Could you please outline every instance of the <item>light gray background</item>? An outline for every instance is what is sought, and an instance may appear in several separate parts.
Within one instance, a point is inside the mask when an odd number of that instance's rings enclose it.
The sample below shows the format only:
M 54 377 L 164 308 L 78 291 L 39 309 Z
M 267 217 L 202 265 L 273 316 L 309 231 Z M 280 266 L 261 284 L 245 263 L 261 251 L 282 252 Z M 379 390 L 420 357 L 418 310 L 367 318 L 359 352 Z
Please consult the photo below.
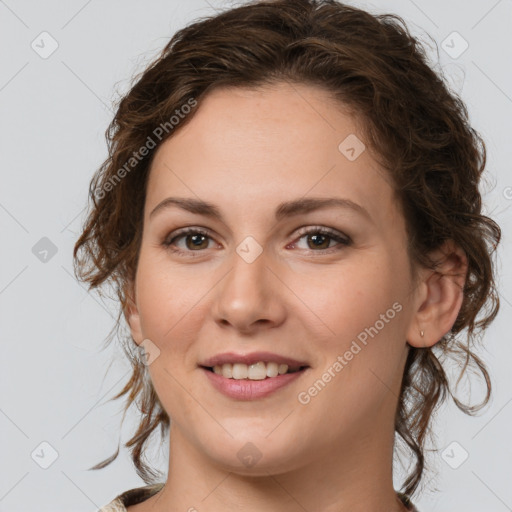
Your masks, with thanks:
M 0 224 L 1 237 L 0 286 L 0 324 L 2 338 L 0 426 L 1 440 L 0 511 L 94 511 L 124 490 L 144 484 L 133 470 L 125 450 L 116 461 L 101 472 L 86 469 L 113 453 L 117 445 L 122 403 L 107 401 L 126 383 L 129 367 L 115 345 L 101 352 L 102 343 L 112 326 L 115 303 L 91 294 L 72 277 L 72 248 L 81 227 L 90 177 L 106 156 L 104 133 L 112 116 L 111 106 L 117 91 L 126 92 L 130 78 L 158 53 L 174 32 L 193 19 L 230 6 L 227 2 L 152 0 L 144 2 L 113 0 L 31 1 L 0 0 L 0 141 L 1 153 Z M 509 435 L 512 418 L 510 363 L 512 348 L 507 320 L 512 313 L 512 274 L 505 262 L 511 260 L 512 204 L 511 146 L 512 83 L 512 1 L 387 0 L 383 2 L 351 2 L 374 12 L 394 12 L 402 16 L 415 34 L 431 33 L 439 45 L 440 64 L 467 104 L 473 125 L 483 135 L 488 147 L 488 173 L 483 188 L 486 210 L 502 227 L 504 236 L 498 256 L 502 309 L 484 340 L 484 349 L 477 351 L 490 366 L 494 389 L 492 403 L 477 417 L 466 416 L 450 403 L 441 409 L 437 424 L 437 440 L 440 451 L 428 459 L 434 472 L 427 473 L 424 481 L 436 489 L 415 500 L 421 512 L 471 512 L 512 510 L 512 448 Z M 43 59 L 30 45 L 34 41 L 43 52 L 40 33 L 46 30 L 58 43 L 57 51 Z M 58 252 L 43 262 L 37 255 L 43 236 L 51 240 Z M 456 461 L 466 450 L 469 456 L 457 470 L 448 465 L 440 453 L 453 442 L 446 454 Z M 121 431 L 122 440 L 128 439 L 138 417 L 132 412 Z M 452 57 L 463 42 L 450 36 L 456 30 L 470 45 L 461 56 Z M 165 471 L 167 443 L 162 451 L 152 450 L 161 469 Z M 482 398 L 482 387 L 473 386 L 471 398 L 475 403 Z M 59 455 L 46 470 L 38 464 L 50 461 L 52 449 Z M 396 488 L 402 481 L 402 466 L 396 464 Z M 442 49 L 444 39 L 453 47 L 451 57 Z M 467 401 L 467 389 L 462 387 L 458 397 Z M 51 39 L 45 39 L 44 48 L 50 49 Z

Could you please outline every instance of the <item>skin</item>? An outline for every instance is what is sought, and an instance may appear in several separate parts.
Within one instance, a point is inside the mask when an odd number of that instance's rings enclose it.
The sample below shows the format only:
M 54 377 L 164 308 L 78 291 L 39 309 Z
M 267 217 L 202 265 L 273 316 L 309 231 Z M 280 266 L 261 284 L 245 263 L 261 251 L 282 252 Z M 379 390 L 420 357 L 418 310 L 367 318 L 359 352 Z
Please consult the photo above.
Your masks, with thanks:
M 129 289 L 130 301 L 125 313 L 136 344 L 148 338 L 161 352 L 148 367 L 158 397 L 171 419 L 169 477 L 163 490 L 143 503 L 128 507 L 129 512 L 183 510 L 222 511 L 259 511 L 390 512 L 404 510 L 393 489 L 392 470 L 394 415 L 409 346 L 432 346 L 453 326 L 462 302 L 462 288 L 467 265 L 464 254 L 450 242 L 434 255 L 444 259 L 437 272 L 420 269 L 418 282 L 412 283 L 406 245 L 405 222 L 389 180 L 366 149 L 352 162 L 337 147 L 351 133 L 364 140 L 357 123 L 325 90 L 314 86 L 280 83 L 258 89 L 216 89 L 203 100 L 193 118 L 159 147 L 152 165 L 146 196 L 142 244 L 135 282 Z M 233 400 L 214 390 L 198 364 L 206 358 L 225 351 L 248 353 L 263 349 L 309 362 L 310 369 L 292 384 L 263 399 L 248 401 Z M 403 308 L 363 347 L 308 404 L 298 403 L 298 394 L 309 389 L 366 328 L 372 326 L 397 302 Z M 279 203 L 300 197 L 345 197 L 367 209 L 370 219 L 350 209 L 328 208 L 275 221 L 274 211 Z M 217 205 L 224 218 L 223 222 L 173 207 L 148 217 L 157 204 L 169 196 L 201 199 Z M 189 252 L 180 256 L 161 244 L 177 230 L 186 226 L 207 229 L 210 236 L 195 250 L 192 236 L 176 240 L 173 246 Z M 311 236 L 297 233 L 301 227 L 326 227 L 350 237 L 353 244 L 345 246 L 327 237 L 318 249 Z M 264 251 L 250 264 L 235 249 L 250 235 Z M 262 457 L 252 468 L 243 464 L 236 454 L 247 442 L 252 442 Z

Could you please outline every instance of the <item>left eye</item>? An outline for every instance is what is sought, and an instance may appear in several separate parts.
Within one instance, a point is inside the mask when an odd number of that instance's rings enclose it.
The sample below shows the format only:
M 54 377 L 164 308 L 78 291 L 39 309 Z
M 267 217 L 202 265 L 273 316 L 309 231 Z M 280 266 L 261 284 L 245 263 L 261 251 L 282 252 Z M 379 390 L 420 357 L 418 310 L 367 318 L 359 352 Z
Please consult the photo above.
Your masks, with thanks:
M 201 249 L 207 249 L 209 240 L 213 240 L 206 231 L 195 229 L 187 228 L 175 234 L 172 238 L 168 238 L 162 242 L 162 245 L 176 253 L 189 253 L 188 255 L 193 256 L 192 252 L 201 252 Z M 297 241 L 307 237 L 309 247 L 312 247 L 309 252 L 332 252 L 330 245 L 333 240 L 339 243 L 333 250 L 339 250 L 344 246 L 349 246 L 352 242 L 350 238 L 336 231 L 323 228 L 310 228 L 310 229 L 300 232 Z M 187 241 L 185 244 L 186 250 L 175 246 L 175 242 L 183 238 Z M 296 246 L 296 241 L 286 247 Z M 311 246 L 309 240 L 313 241 Z
M 335 231 L 323 228 L 314 228 L 300 233 L 298 240 L 307 237 L 309 247 L 309 239 L 313 243 L 312 247 L 314 252 L 319 252 L 315 249 L 328 249 L 331 241 L 335 241 L 338 242 L 338 246 L 349 246 L 351 242 L 350 238 Z M 340 248 L 335 248 L 336 251 L 342 248 Z M 327 247 L 325 245 L 327 240 Z

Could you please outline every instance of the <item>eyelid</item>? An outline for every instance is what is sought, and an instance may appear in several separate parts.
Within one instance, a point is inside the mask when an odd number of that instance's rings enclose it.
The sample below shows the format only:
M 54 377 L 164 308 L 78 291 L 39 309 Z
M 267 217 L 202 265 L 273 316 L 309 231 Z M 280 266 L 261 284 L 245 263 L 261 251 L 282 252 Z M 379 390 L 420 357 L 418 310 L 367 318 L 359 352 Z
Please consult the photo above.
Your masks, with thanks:
M 323 234 L 330 235 L 333 237 L 337 237 L 345 239 L 347 242 L 352 240 L 349 236 L 340 231 L 328 227 L 316 225 L 311 225 L 300 228 L 296 236 L 301 237 L 306 234 L 319 232 Z

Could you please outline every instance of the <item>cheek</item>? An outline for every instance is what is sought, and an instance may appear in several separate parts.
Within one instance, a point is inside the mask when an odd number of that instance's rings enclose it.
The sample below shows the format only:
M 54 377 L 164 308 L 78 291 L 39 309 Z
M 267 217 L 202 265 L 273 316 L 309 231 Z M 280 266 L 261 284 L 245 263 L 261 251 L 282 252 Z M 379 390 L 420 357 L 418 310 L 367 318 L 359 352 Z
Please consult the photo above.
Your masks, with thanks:
M 184 277 L 183 272 L 179 268 L 170 266 L 166 258 L 165 252 L 148 248 L 142 249 L 137 270 L 137 295 L 141 319 L 146 328 L 159 332 L 164 332 L 172 327 L 176 321 L 184 315 L 185 311 L 192 306 L 193 297 L 196 283 Z
M 397 376 L 396 372 L 403 353 L 405 342 L 403 338 L 405 307 L 400 289 L 404 283 L 396 276 L 405 275 L 394 269 L 393 262 L 382 256 L 375 259 L 363 259 L 338 274 L 329 284 L 328 290 L 323 294 L 318 290 L 309 297 L 323 322 L 335 333 L 321 339 L 315 336 L 323 354 L 320 379 L 331 382 L 318 403 L 328 404 L 335 400 L 339 401 L 341 409 L 349 409 L 364 415 L 383 399 Z M 332 378 L 328 372 L 336 376 Z
M 176 284 L 171 281 L 169 277 L 156 271 L 157 267 L 145 264 L 142 261 L 139 265 L 137 294 L 141 325 L 143 331 L 146 337 L 157 340 L 161 340 L 165 332 L 171 328 L 174 323 L 174 316 L 178 314 L 176 302 L 172 299 L 176 297 Z
M 334 270 L 334 266 L 325 270 L 325 274 L 320 273 L 313 279 L 297 279 L 295 289 L 298 296 L 304 298 L 304 302 L 316 316 L 316 323 L 321 322 L 323 329 L 330 338 L 342 344 L 376 322 L 393 304 L 399 296 L 399 287 L 391 266 L 381 256 L 369 258 L 355 258 L 346 264 Z
M 183 268 L 170 265 L 161 254 L 153 255 L 149 251 L 141 253 L 137 274 L 137 297 L 141 328 L 143 336 L 153 341 L 159 348 L 161 352 L 161 359 L 160 363 L 164 362 L 166 368 L 172 368 L 180 372 L 196 366 L 196 362 L 190 349 L 194 342 L 199 336 L 197 332 L 201 327 L 207 315 L 208 300 L 207 293 L 215 283 L 214 278 L 210 281 L 198 278 L 194 272 L 184 272 Z
M 403 353 L 402 331 L 404 327 L 403 318 L 405 308 L 400 290 L 403 283 L 398 279 L 392 262 L 380 255 L 378 259 L 360 259 L 357 263 L 340 271 L 323 292 L 316 288 L 308 297 L 322 321 L 332 332 L 327 336 L 321 338 L 316 331 L 315 342 L 323 354 L 320 367 L 303 389 L 305 400 L 309 398 L 311 407 L 306 408 L 313 414 L 323 415 L 328 408 L 339 421 L 345 421 L 346 411 L 351 411 L 353 424 L 361 424 L 379 408 L 398 376 L 397 369 Z
M 141 252 L 137 274 L 137 296 L 141 327 L 143 336 L 151 340 L 159 349 L 158 355 L 148 367 L 150 377 L 156 392 L 165 410 L 174 418 L 176 413 L 178 418 L 194 408 L 194 403 L 190 398 L 189 393 L 184 393 L 182 385 L 189 377 L 189 372 L 194 369 L 197 363 L 190 349 L 198 335 L 192 331 L 200 326 L 201 298 L 204 294 L 193 280 L 185 279 L 182 272 L 169 269 L 169 265 L 159 257 L 151 257 Z M 197 392 L 191 388 L 192 395 L 196 396 Z

